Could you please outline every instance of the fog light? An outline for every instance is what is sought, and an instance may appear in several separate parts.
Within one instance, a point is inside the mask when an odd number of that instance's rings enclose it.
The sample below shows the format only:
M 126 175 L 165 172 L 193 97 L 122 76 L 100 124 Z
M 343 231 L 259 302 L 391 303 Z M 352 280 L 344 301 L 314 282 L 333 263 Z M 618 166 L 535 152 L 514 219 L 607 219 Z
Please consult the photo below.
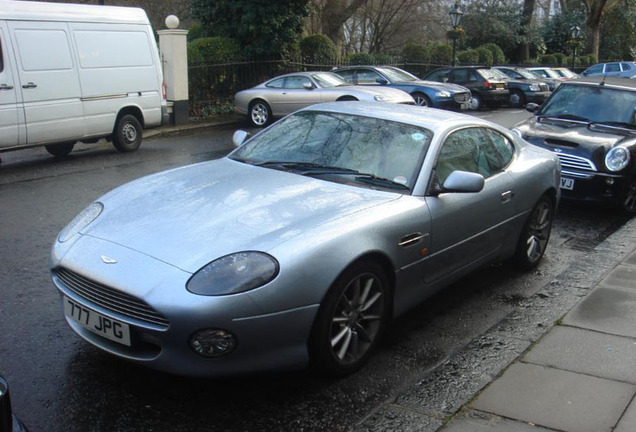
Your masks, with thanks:
M 607 185 L 611 185 L 610 186 L 614 184 L 615 182 L 614 178 L 609 178 L 609 177 L 605 179 Z
M 227 331 L 219 329 L 205 329 L 198 331 L 192 335 L 189 342 L 192 350 L 202 356 L 211 358 L 224 356 L 230 354 L 237 346 L 237 341 L 233 334 Z

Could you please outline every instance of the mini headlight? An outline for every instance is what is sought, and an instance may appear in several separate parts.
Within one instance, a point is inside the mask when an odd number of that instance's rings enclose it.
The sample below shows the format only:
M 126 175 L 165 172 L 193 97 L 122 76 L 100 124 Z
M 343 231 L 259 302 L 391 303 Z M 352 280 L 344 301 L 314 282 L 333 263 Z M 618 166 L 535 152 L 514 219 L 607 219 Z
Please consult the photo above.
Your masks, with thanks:
M 444 98 L 449 98 L 451 96 L 449 92 L 445 91 L 438 91 L 436 94 L 437 97 Z
M 186 286 L 189 291 L 196 294 L 210 296 L 219 296 L 239 293 L 254 289 L 266 284 L 275 278 L 279 269 L 278 262 L 271 256 L 262 252 L 248 251 L 236 253 L 222 257 L 204 266 L 191 277 Z
M 58 236 L 58 241 L 63 243 L 67 241 L 80 231 L 90 224 L 92 222 L 100 215 L 104 208 L 102 203 L 98 202 L 94 202 L 77 215 L 60 233 Z
M 619 171 L 623 169 L 628 165 L 630 158 L 630 153 L 628 149 L 624 147 L 619 146 L 611 149 L 607 154 L 605 158 L 605 164 L 610 171 L 615 172 Z
M 375 95 L 374 98 L 375 101 L 379 101 L 380 102 L 388 100 L 389 99 L 382 95 Z

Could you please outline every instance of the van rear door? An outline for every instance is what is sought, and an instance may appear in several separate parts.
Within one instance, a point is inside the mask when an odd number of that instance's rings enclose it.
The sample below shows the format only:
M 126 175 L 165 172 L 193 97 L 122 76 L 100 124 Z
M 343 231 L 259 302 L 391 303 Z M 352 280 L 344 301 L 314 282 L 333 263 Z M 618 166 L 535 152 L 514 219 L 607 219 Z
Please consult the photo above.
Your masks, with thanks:
M 24 143 L 25 139 L 24 123 L 19 120 L 23 118 L 22 107 L 18 99 L 17 81 L 14 76 L 13 71 L 14 58 L 10 47 L 6 22 L 0 20 L 0 148 L 5 147 L 13 147 Z
M 28 144 L 37 144 L 51 142 L 59 142 L 64 140 L 75 141 L 84 136 L 83 108 L 76 62 L 72 52 L 67 23 L 18 21 L 9 21 L 9 28 L 15 51 L 20 84 L 25 113 Z

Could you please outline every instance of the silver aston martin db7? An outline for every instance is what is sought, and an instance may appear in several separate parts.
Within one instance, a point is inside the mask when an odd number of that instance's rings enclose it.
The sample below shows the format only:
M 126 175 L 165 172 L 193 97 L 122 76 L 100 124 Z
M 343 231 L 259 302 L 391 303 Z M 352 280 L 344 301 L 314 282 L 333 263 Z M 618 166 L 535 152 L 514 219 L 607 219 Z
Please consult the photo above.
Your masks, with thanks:
M 62 310 L 70 327 L 87 341 L 112 354 L 176 375 L 219 376 L 283 368 L 300 368 L 310 363 L 336 376 L 356 371 L 368 359 L 391 319 L 477 267 L 510 258 L 524 269 L 536 267 L 545 252 L 559 195 L 560 173 L 556 154 L 530 145 L 501 126 L 469 116 L 417 106 L 357 102 L 318 104 L 291 114 L 248 140 L 246 132 L 236 131 L 234 140 L 238 147 L 227 157 L 154 174 L 123 185 L 93 202 L 62 230 L 53 246 L 50 260 L 52 279 L 61 295 Z
M 260 127 L 266 126 L 275 117 L 280 117 L 302 108 L 318 103 L 338 101 L 369 101 L 408 104 L 415 104 L 413 97 L 404 91 L 393 88 L 377 86 L 373 87 L 352 85 L 337 74 L 329 72 L 298 72 L 279 76 L 249 89 L 238 92 L 234 98 L 235 111 L 248 117 L 253 126 Z

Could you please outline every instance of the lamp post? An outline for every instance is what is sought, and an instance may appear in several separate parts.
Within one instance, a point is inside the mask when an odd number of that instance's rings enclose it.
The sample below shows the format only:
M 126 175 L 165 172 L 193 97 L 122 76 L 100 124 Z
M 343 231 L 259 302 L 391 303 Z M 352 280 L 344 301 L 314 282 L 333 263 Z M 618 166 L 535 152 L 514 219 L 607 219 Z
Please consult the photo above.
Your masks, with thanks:
M 454 68 L 455 65 L 456 47 L 457 40 L 459 36 L 458 31 L 457 31 L 459 27 L 463 13 L 460 8 L 459 2 L 456 2 L 453 7 L 449 11 L 449 15 L 452 27 L 452 29 L 449 35 L 453 41 L 452 52 L 452 57 L 451 64 Z
M 573 25 L 570 30 L 571 34 L 572 52 L 572 70 L 574 73 L 575 65 L 576 49 L 579 41 L 581 37 L 581 30 L 579 26 L 577 25 Z

